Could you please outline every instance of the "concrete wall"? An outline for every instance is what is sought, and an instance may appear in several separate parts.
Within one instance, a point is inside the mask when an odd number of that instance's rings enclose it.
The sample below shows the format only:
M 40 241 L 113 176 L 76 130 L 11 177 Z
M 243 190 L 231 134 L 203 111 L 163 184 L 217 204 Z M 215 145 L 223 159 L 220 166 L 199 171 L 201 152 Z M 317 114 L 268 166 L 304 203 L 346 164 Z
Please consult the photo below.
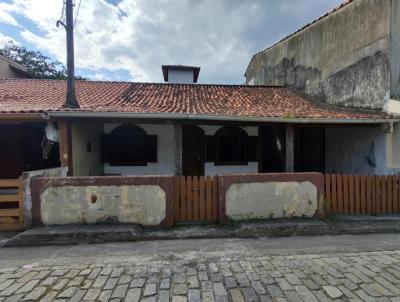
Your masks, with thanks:
M 32 215 L 35 222 L 47 225 L 74 224 L 97 224 L 114 222 L 123 223 L 134 223 L 144 225 L 171 225 L 173 221 L 173 177 L 71 177 L 67 178 L 33 178 L 31 187 L 32 195 Z
M 250 63 L 246 72 L 246 82 L 251 84 L 288 85 L 305 92 L 329 103 L 342 106 L 370 108 L 383 108 L 390 90 L 390 63 L 391 51 L 390 36 L 391 20 L 399 21 L 400 14 L 391 17 L 391 4 L 399 1 L 383 0 L 357 0 L 327 17 L 295 34 L 287 39 L 268 49 L 255 55 Z M 393 79 L 392 87 L 398 87 L 399 75 Z M 393 75 L 398 75 L 400 64 L 396 64 L 396 70 Z M 396 51 L 396 58 L 400 57 L 400 52 Z M 394 32 L 399 33 L 398 26 Z
M 61 167 L 59 168 L 55 168 L 40 170 L 25 172 L 23 173 L 24 187 L 24 215 L 25 225 L 29 228 L 32 224 L 32 208 L 31 179 L 35 177 L 67 177 L 68 167 Z
M 75 186 L 53 187 L 47 188 L 41 195 L 42 222 L 46 225 L 73 224 L 92 224 L 108 222 L 133 223 L 144 225 L 159 225 L 166 216 L 166 198 L 165 193 L 159 186 L 153 185 L 143 185 L 135 186 L 93 186 L 81 187 Z M 97 202 L 93 202 L 93 198 L 97 198 Z
M 372 175 L 375 174 L 381 175 L 398 173 L 399 169 L 393 169 L 396 165 L 392 165 L 388 153 L 392 147 L 387 143 L 391 141 L 392 135 L 387 133 L 382 127 L 334 127 L 325 129 L 326 141 L 326 172 L 331 173 L 346 173 Z M 398 153 L 394 150 L 394 154 Z
M 236 221 L 254 219 L 282 218 L 291 217 L 312 217 L 322 213 L 321 198 L 323 193 L 324 181 L 323 175 L 318 173 L 279 173 L 275 174 L 232 175 L 219 177 L 219 187 L 220 201 L 225 207 L 220 207 L 220 211 L 226 215 L 225 219 L 221 217 L 222 220 L 232 220 Z
M 104 170 L 101 160 L 101 143 L 102 125 L 94 122 L 88 123 L 73 123 L 71 127 L 72 139 L 72 148 L 73 170 L 73 176 L 87 176 L 102 175 Z M 88 150 L 88 144 L 90 144 L 90 150 Z
M 224 166 L 216 165 L 211 162 L 205 162 L 205 175 L 215 176 L 216 175 L 236 174 L 257 173 L 258 171 L 258 162 L 250 162 L 246 165 L 240 165 Z M 199 125 L 204 131 L 206 135 L 214 135 L 222 126 L 203 125 Z M 258 136 L 258 127 L 241 127 L 246 131 L 249 136 Z
M 13 70 L 10 67 L 10 60 L 7 59 L 2 56 L 0 56 L 0 79 L 5 78 L 20 78 L 21 76 Z M 15 62 L 14 64 L 16 64 Z
M 296 217 L 313 217 L 318 209 L 318 198 L 316 186 L 309 182 L 272 182 L 268 183 L 256 183 L 234 184 L 228 189 L 226 199 L 226 213 L 229 218 L 233 220 L 262 219 L 271 218 Z
M 104 164 L 104 173 L 107 175 L 175 175 L 175 147 L 174 126 L 171 124 L 136 124 L 146 131 L 148 135 L 157 135 L 158 142 L 157 153 L 157 163 L 148 163 L 147 166 L 110 166 L 108 162 Z M 104 124 L 104 133 L 110 133 L 115 127 L 119 126 L 119 124 Z

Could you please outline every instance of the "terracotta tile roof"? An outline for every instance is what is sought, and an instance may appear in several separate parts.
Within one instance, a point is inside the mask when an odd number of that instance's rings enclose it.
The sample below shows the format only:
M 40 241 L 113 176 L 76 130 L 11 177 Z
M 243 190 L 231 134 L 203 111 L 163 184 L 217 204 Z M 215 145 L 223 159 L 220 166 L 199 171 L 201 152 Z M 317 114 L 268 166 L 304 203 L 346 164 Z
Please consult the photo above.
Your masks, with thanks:
M 66 82 L 58 80 L 24 79 L 2 79 L 0 83 L 0 113 L 24 113 L 69 111 L 90 112 L 162 113 L 175 113 L 226 116 L 291 118 L 344 119 L 388 119 L 392 117 L 380 111 L 357 111 L 330 106 L 313 100 L 299 93 L 284 87 L 233 85 L 160 84 L 152 83 L 107 82 L 77 81 L 76 86 L 77 98 L 81 108 L 72 110 L 63 108 L 66 90 Z

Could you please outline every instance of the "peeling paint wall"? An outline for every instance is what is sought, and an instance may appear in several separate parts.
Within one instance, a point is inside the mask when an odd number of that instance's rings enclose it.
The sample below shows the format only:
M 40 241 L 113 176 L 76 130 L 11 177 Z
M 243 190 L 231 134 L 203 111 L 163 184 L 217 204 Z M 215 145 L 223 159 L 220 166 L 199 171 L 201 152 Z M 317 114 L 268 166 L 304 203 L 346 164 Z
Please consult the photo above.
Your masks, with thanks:
M 72 136 L 72 149 L 73 171 L 74 176 L 84 176 L 103 175 L 104 171 L 102 162 L 101 161 L 101 148 L 100 143 L 102 131 L 102 124 L 100 124 L 93 122 L 81 123 L 73 123 L 71 128 Z
M 42 222 L 46 225 L 75 224 L 92 224 L 109 222 L 134 223 L 145 225 L 158 225 L 166 218 L 166 192 L 156 185 L 124 185 L 122 186 L 73 186 L 51 187 L 47 188 L 40 196 L 41 204 L 41 214 Z
M 228 189 L 226 193 L 226 215 L 231 219 L 236 221 L 240 220 L 273 218 L 296 217 L 312 217 L 317 213 L 318 207 L 318 198 L 317 187 L 309 181 L 304 182 L 275 182 L 253 183 L 242 183 L 232 184 Z
M 398 1 L 384 0 L 355 0 L 355 1 L 327 17 L 295 34 L 287 39 L 270 48 L 255 55 L 250 63 L 246 72 L 246 82 L 250 84 L 285 85 L 301 90 L 328 103 L 343 106 L 369 108 L 383 108 L 390 89 L 390 79 L 391 59 L 394 63 L 393 57 L 400 58 L 400 53 L 391 52 L 391 28 L 400 17 L 400 9 L 395 10 L 391 6 Z M 395 66 L 398 71 L 392 75 L 399 74 L 400 66 Z M 392 82 L 392 90 L 397 85 Z M 399 83 L 398 76 L 395 81 Z M 394 49 L 400 50 L 400 46 Z M 398 31 L 398 28 L 392 30 Z
M 326 128 L 325 132 L 326 138 L 326 173 L 346 173 L 370 175 L 381 175 L 398 173 L 400 170 L 391 168 L 390 162 L 387 157 L 387 150 L 390 146 L 387 144 L 387 140 L 392 136 L 387 134 L 382 127 L 335 127 L 333 128 Z

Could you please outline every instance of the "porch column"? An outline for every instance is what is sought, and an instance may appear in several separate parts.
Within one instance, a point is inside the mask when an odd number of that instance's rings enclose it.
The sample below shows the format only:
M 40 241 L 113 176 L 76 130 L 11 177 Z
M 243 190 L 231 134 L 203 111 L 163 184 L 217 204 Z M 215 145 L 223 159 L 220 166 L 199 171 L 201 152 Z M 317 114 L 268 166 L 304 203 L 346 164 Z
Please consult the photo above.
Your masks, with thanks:
M 72 176 L 73 175 L 72 156 L 72 143 L 71 126 L 70 122 L 63 120 L 59 120 L 58 122 L 59 134 L 59 150 L 60 162 L 62 167 L 68 167 L 68 176 Z
M 294 172 L 294 126 L 287 123 L 286 128 L 286 172 Z
M 174 124 L 174 129 L 175 149 L 175 175 L 179 176 L 182 175 L 182 125 L 180 124 Z

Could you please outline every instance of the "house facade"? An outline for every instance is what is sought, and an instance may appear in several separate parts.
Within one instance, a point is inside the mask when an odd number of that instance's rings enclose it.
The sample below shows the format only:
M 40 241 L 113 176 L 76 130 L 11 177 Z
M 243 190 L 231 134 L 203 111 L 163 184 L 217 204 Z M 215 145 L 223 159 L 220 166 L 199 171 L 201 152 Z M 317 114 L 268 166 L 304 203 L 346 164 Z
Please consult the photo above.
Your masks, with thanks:
M 245 73 L 247 85 L 285 85 L 302 92 L 325 103 L 346 108 L 362 108 L 384 111 L 396 116 L 400 114 L 399 106 L 400 72 L 400 53 L 399 49 L 400 35 L 400 5 L 398 1 L 384 0 L 351 0 L 278 42 L 253 56 Z M 361 127 L 325 129 L 326 160 L 337 164 L 327 167 L 327 172 L 350 173 L 364 173 L 387 174 L 398 173 L 400 166 L 398 154 L 400 150 L 399 141 L 400 133 L 397 125 L 393 124 L 389 128 L 383 129 Z M 336 154 L 341 154 L 343 161 L 335 161 Z

